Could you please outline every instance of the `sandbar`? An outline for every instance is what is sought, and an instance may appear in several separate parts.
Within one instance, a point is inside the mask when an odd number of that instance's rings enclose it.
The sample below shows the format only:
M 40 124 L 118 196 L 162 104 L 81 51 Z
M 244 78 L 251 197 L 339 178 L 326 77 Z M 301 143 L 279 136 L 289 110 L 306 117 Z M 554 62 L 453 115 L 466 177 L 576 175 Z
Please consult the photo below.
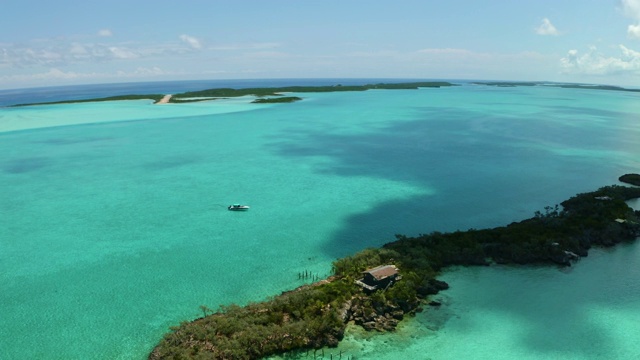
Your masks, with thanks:
M 250 104 L 254 97 L 243 97 L 234 99 L 224 99 L 213 102 L 197 102 L 181 104 L 181 106 L 152 106 L 154 101 L 146 100 L 114 101 L 62 104 L 18 107 L 0 107 L 0 133 L 53 127 L 140 120 L 176 118 L 181 118 L 247 111 L 256 109 L 255 104 Z

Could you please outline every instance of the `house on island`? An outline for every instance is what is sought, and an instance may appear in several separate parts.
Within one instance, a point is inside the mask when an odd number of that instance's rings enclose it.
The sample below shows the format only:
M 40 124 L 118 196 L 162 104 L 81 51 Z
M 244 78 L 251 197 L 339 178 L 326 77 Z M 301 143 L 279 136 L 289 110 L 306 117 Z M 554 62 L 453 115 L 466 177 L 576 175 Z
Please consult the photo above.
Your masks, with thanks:
M 608 196 L 598 196 L 594 198 L 597 200 L 608 201 L 612 200 L 612 198 Z
M 395 265 L 382 265 L 365 271 L 364 270 L 362 279 L 356 280 L 356 284 L 362 287 L 366 291 L 372 292 L 381 289 L 385 289 L 393 285 L 393 284 L 401 279 L 399 271 Z

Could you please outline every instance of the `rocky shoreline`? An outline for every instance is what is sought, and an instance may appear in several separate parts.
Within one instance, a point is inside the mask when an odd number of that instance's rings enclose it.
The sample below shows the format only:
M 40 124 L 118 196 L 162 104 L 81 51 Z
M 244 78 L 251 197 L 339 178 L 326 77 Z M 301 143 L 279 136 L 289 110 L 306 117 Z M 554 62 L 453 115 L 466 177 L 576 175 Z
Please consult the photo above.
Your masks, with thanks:
M 376 331 L 381 332 L 394 331 L 401 321 L 407 316 L 413 316 L 417 312 L 421 312 L 424 305 L 436 306 L 440 306 L 440 303 L 432 300 L 427 302 L 423 301 L 429 297 L 449 288 L 449 286 L 446 282 L 432 278 L 427 285 L 418 289 L 417 301 L 410 303 L 396 304 L 390 301 L 378 304 L 372 307 L 363 306 L 364 300 L 362 295 L 358 295 L 348 303 L 349 307 L 348 315 L 344 319 L 345 322 L 353 321 L 353 323 L 360 326 L 368 331 Z

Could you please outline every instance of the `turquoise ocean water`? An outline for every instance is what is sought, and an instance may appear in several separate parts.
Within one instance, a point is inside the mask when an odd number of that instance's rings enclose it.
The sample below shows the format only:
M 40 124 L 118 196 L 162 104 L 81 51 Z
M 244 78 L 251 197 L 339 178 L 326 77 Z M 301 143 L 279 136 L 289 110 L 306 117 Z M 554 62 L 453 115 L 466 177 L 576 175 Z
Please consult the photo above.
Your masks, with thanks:
M 393 235 L 492 227 L 522 220 L 577 193 L 616 183 L 619 175 L 640 170 L 640 98 L 634 93 L 540 87 L 500 88 L 461 83 L 457 87 L 434 89 L 301 94 L 304 100 L 293 104 L 253 105 L 248 98 L 189 104 L 152 105 L 148 100 L 0 109 L 0 350 L 2 359 L 143 359 L 171 325 L 200 316 L 199 306 L 259 301 L 302 284 L 297 275 L 301 270 L 328 276 L 333 259 L 394 240 Z M 640 356 L 640 246 L 632 244 L 593 252 L 570 269 L 524 267 L 455 268 L 442 275 L 452 288 L 438 295 L 444 306 L 428 310 L 407 322 L 394 334 L 371 336 L 355 329 L 339 347 L 324 352 L 365 359 L 627 359 Z M 113 85 L 0 92 L 1 104 L 110 95 L 117 93 L 169 93 L 210 87 L 281 86 L 295 81 L 196 82 Z M 238 202 L 252 205 L 247 213 L 228 212 L 225 206 Z M 339 80 L 343 85 L 357 80 Z

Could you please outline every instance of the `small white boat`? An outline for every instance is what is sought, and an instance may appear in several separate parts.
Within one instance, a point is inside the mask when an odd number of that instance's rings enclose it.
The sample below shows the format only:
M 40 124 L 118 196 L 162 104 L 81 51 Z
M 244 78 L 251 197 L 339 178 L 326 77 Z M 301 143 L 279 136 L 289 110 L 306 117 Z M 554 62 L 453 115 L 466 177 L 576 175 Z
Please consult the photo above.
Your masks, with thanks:
M 250 207 L 246 205 L 237 204 L 233 204 L 228 207 L 228 210 L 235 211 L 245 211 L 249 209 Z

